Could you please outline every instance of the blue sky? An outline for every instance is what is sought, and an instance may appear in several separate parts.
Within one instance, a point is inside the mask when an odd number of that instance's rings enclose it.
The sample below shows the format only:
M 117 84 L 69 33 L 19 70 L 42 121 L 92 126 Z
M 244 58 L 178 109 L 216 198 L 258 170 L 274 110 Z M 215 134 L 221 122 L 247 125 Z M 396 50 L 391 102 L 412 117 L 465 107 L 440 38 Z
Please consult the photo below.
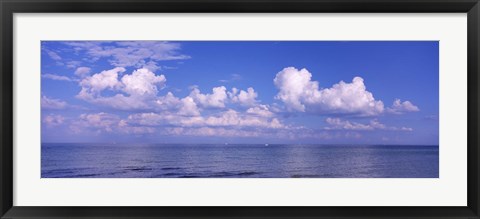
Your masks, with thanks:
M 41 53 L 42 142 L 126 142 L 149 143 L 234 143 L 355 144 L 407 144 L 438 145 L 439 57 L 438 41 L 209 41 L 112 41 L 43 41 Z

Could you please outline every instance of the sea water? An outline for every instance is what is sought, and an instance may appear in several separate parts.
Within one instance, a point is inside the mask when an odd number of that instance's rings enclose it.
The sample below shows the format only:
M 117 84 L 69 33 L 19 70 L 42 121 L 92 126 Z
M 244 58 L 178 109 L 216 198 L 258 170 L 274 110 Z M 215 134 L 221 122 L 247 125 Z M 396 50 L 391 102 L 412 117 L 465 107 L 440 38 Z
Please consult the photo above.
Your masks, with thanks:
M 227 144 L 120 144 L 42 143 L 41 178 L 215 178 L 439 178 L 439 146 L 367 145 L 301 145 Z

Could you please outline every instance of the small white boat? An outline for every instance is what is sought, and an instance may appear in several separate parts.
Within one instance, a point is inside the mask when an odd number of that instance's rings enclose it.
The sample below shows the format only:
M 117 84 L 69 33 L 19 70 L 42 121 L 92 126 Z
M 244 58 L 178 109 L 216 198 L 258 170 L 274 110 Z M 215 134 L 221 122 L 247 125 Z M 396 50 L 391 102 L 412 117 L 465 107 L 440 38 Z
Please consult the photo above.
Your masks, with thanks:
M 265 144 L 265 146 L 269 146 L 269 144 Z

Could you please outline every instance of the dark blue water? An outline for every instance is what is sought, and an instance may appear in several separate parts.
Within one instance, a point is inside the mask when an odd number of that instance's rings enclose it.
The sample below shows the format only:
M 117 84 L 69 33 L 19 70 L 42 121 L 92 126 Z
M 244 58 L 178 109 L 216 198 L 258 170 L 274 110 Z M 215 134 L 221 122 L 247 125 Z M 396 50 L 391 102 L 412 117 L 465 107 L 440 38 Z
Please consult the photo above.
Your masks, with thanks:
M 188 177 L 207 178 L 376 178 L 439 178 L 439 151 L 438 146 L 371 146 L 309 145 L 186 145 L 179 144 L 165 145 L 131 144 L 127 145 L 109 144 L 44 144 L 42 146 L 42 178 L 184 178 Z

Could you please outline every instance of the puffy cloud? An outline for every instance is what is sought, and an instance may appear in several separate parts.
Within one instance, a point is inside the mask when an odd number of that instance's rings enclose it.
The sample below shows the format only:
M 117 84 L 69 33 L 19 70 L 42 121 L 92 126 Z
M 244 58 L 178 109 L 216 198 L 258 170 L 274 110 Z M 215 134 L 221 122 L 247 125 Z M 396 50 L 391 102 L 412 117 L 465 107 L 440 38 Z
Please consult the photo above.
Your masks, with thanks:
M 200 112 L 197 106 L 192 97 L 187 96 L 181 100 L 181 106 L 178 112 L 179 115 L 190 116 L 196 116 L 200 115 Z
M 78 97 L 82 98 L 90 97 L 93 95 L 98 94 L 102 91 L 106 89 L 114 90 L 119 89 L 122 85 L 118 79 L 118 74 L 126 71 L 126 69 L 121 67 L 117 67 L 110 70 L 103 71 L 100 73 L 95 74 L 89 77 L 83 79 L 80 83 L 82 89 L 78 96 Z
M 122 67 L 116 67 L 116 68 L 98 73 L 85 78 L 80 82 L 81 90 L 77 96 L 78 98 L 94 103 L 108 106 L 119 109 L 146 109 L 151 108 L 155 100 L 159 88 L 163 88 L 166 81 L 165 75 L 156 75 L 147 69 L 139 69 L 130 74 L 125 74 L 119 81 L 119 74 L 127 71 Z M 118 92 L 112 96 L 102 96 L 102 91 L 107 90 Z
M 147 69 L 139 69 L 135 71 L 130 75 L 124 75 L 121 80 L 123 87 L 123 91 L 133 96 L 156 95 L 158 91 L 157 87 L 163 88 L 165 84 L 166 80 L 165 76 L 161 75 L 157 76 L 154 73 Z
M 214 87 L 211 94 L 202 94 L 198 88 L 194 86 L 190 94 L 190 95 L 196 103 L 203 107 L 208 108 L 223 108 L 225 107 L 225 103 L 227 100 L 227 94 L 226 89 L 224 86 Z
M 346 120 L 343 120 L 339 118 L 327 118 L 325 122 L 331 126 L 323 128 L 326 130 L 349 130 L 362 131 L 381 130 L 402 131 L 413 131 L 413 129 L 412 128 L 402 127 L 389 127 L 381 123 L 377 120 L 376 119 L 370 120 L 370 122 L 366 124 L 359 123 Z
M 293 111 L 333 114 L 348 114 L 362 116 L 371 116 L 379 114 L 383 112 L 384 108 L 383 102 L 375 100 L 371 92 L 367 91 L 364 81 L 361 77 L 357 77 L 353 78 L 352 82 L 348 83 L 341 81 L 330 88 L 320 89 L 317 81 L 311 81 L 312 74 L 308 70 L 304 69 L 299 70 L 293 67 L 288 67 L 279 72 L 274 79 L 274 84 L 280 90 L 275 98 L 281 100 L 286 106 L 288 110 Z
M 84 77 L 88 76 L 90 74 L 91 70 L 91 68 L 87 67 L 79 67 L 75 70 L 74 74 L 78 76 L 83 78 Z
M 43 121 L 48 127 L 51 127 L 58 126 L 64 123 L 65 119 L 63 116 L 59 115 L 49 114 L 51 115 L 44 116 Z
M 158 109 L 161 110 L 178 109 L 176 108 L 182 104 L 181 100 L 173 95 L 171 92 L 169 92 L 164 96 L 160 96 L 153 102 L 155 102 L 154 106 Z
M 241 90 L 235 89 L 237 88 L 232 88 L 232 91 L 227 93 L 233 103 L 237 103 L 243 106 L 253 106 L 258 102 L 256 99 L 258 95 L 251 86 L 247 89 L 247 91 Z
M 195 102 L 192 97 L 188 96 L 181 99 L 180 99 L 176 97 L 170 92 L 168 92 L 165 96 L 161 96 L 156 99 L 155 104 L 155 108 L 159 111 L 175 112 L 179 115 L 184 116 L 196 116 L 200 115 L 200 110 Z
M 260 105 L 247 109 L 247 113 L 259 116 L 266 117 L 273 117 L 274 115 L 274 113 L 270 111 L 269 107 L 266 105 Z
M 246 91 L 235 88 L 228 92 L 227 91 L 226 87 L 222 86 L 213 88 L 212 93 L 208 94 L 202 94 L 196 85 L 191 87 L 192 90 L 189 96 L 192 97 L 195 102 L 198 105 L 205 108 L 226 108 L 226 103 L 230 102 L 236 104 L 244 106 L 254 106 L 259 102 L 255 99 L 258 95 L 251 86 Z
M 52 80 L 67 81 L 76 81 L 66 76 L 57 75 L 53 74 L 42 74 L 43 79 L 44 78 L 47 78 Z
M 46 96 L 42 96 L 41 101 L 41 107 L 44 109 L 63 109 L 67 107 L 67 103 L 58 99 L 53 99 L 49 98 Z
M 170 92 L 163 96 L 158 96 L 158 91 L 164 88 L 166 83 L 166 79 L 164 75 L 156 75 L 148 69 L 139 69 L 130 74 L 125 74 L 125 68 L 121 67 L 108 70 L 83 78 L 79 83 L 81 87 L 81 91 L 77 94 L 77 98 L 93 103 L 112 107 L 118 109 L 126 110 L 147 109 L 155 111 L 168 111 L 175 110 L 181 115 L 199 115 L 202 109 L 220 109 L 225 108 L 227 103 L 232 103 L 252 107 L 257 105 L 257 94 L 252 87 L 246 91 L 233 88 L 231 92 L 227 92 L 227 89 L 223 86 L 213 88 L 211 93 L 201 93 L 197 86 L 193 86 L 190 95 L 181 99 L 175 96 Z M 104 91 L 110 91 L 110 96 L 106 96 Z
M 290 110 L 305 111 L 305 106 L 303 103 L 306 96 L 314 96 L 312 92 L 318 95 L 318 82 L 310 80 L 312 75 L 305 69 L 299 71 L 295 68 L 291 67 L 288 67 L 279 72 L 274 79 L 274 85 L 281 91 L 277 94 L 276 98 L 284 102 Z
M 406 101 L 402 102 L 401 101 L 400 99 L 395 99 L 392 105 L 392 107 L 388 108 L 387 107 L 387 112 L 394 114 L 402 114 L 408 112 L 415 112 L 419 111 L 419 108 L 411 103 L 410 101 Z
M 155 111 L 176 110 L 182 115 L 199 115 L 201 110 L 206 109 L 221 109 L 226 107 L 226 104 L 237 104 L 246 107 L 254 107 L 260 102 L 256 99 L 258 95 L 253 88 L 249 87 L 246 91 L 235 88 L 228 92 L 225 86 L 214 87 L 211 93 L 201 93 L 198 87 L 192 85 L 190 95 L 181 99 L 175 96 L 170 92 L 163 96 L 158 95 L 159 90 L 164 88 L 166 83 L 166 79 L 164 75 L 157 75 L 148 69 L 143 68 L 135 70 L 130 74 L 126 74 L 126 69 L 122 67 L 115 67 L 115 68 L 84 77 L 79 83 L 81 89 L 76 97 L 91 103 L 103 105 L 118 109 L 127 110 L 149 109 Z

